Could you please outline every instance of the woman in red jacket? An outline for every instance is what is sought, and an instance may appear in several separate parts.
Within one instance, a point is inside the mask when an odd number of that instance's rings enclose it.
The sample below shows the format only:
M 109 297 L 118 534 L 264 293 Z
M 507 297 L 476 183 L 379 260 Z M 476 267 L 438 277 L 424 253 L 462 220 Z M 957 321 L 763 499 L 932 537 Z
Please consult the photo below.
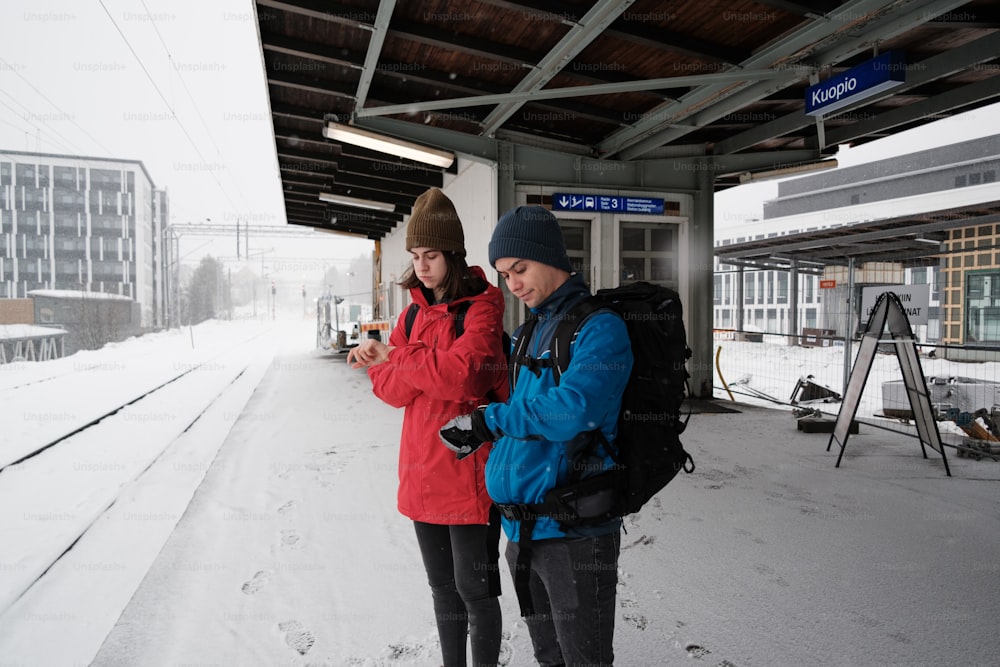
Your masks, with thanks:
M 466 265 L 464 235 L 454 204 L 439 190 L 432 188 L 417 198 L 407 227 L 406 246 L 412 257 L 412 265 L 400 282 L 409 289 L 416 312 L 403 312 L 385 345 L 377 340 L 366 340 L 350 352 L 347 359 L 355 368 L 367 367 L 375 395 L 387 403 L 405 410 L 400 444 L 398 510 L 412 520 L 430 585 L 445 667 L 466 666 L 466 634 L 471 638 L 473 665 L 497 665 L 501 638 L 499 555 L 499 518 L 486 491 L 483 471 L 489 448 L 485 445 L 462 461 L 442 445 L 437 431 L 448 421 L 492 400 L 505 401 L 508 395 L 506 360 L 502 347 L 504 299 L 499 289 L 488 282 L 481 268 Z

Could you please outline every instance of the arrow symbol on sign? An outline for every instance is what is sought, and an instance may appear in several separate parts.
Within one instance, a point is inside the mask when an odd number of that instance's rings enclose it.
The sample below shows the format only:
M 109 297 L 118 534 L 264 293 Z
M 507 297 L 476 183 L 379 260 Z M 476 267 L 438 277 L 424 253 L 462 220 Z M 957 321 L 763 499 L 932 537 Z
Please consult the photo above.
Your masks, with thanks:
M 569 201 L 564 195 L 559 201 L 560 206 L 564 207 L 568 207 Z

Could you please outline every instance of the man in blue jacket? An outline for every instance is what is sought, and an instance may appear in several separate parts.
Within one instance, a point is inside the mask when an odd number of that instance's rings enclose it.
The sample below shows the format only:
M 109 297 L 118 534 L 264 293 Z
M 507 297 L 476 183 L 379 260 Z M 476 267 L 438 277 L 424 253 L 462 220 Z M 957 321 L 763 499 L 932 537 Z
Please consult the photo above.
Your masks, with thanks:
M 558 380 L 545 360 L 553 358 L 553 335 L 558 323 L 572 307 L 591 295 L 582 277 L 572 271 L 557 218 L 540 206 L 519 206 L 502 215 L 489 243 L 489 259 L 512 293 L 527 305 L 537 320 L 522 359 L 511 358 L 512 394 L 507 403 L 494 403 L 446 424 L 441 433 L 443 442 L 463 458 L 483 441 L 495 441 L 485 471 L 487 490 L 503 514 L 502 523 L 508 539 L 507 558 L 539 665 L 613 665 L 613 639 L 621 518 L 613 518 L 582 523 L 532 511 L 546 500 L 547 492 L 598 474 L 614 466 L 605 443 L 614 443 L 622 397 L 633 362 L 626 325 L 615 312 L 600 309 L 585 318 L 571 346 L 569 365 Z M 511 337 L 516 350 L 524 325 Z M 603 508 L 593 507 L 596 516 Z

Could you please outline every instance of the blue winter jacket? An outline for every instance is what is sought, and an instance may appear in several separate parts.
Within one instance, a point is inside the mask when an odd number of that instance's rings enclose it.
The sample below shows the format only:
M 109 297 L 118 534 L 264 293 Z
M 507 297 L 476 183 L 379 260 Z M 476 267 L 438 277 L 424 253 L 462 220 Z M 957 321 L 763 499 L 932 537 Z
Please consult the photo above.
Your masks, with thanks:
M 623 391 L 630 375 L 633 359 L 625 322 L 612 311 L 597 311 L 584 321 L 570 351 L 570 363 L 557 384 L 550 368 L 541 368 L 538 377 L 526 367 L 515 367 L 516 385 L 508 402 L 490 404 L 485 412 L 486 423 L 493 431 L 502 435 L 494 444 L 485 468 L 486 489 L 494 501 L 501 504 L 540 503 L 550 489 L 568 483 L 570 462 L 577 460 L 585 478 L 612 467 L 612 458 L 595 441 L 593 430 L 600 428 L 608 442 L 614 442 Z M 575 274 L 533 311 L 540 317 L 526 351 L 534 358 L 548 358 L 555 329 L 561 315 L 590 294 L 582 278 Z M 619 518 L 598 526 L 563 530 L 554 519 L 540 516 L 533 531 L 532 539 L 590 536 L 619 530 L 621 523 Z M 503 518 L 503 525 L 509 541 L 519 540 L 519 522 Z M 520 327 L 513 336 L 514 346 L 521 332 Z

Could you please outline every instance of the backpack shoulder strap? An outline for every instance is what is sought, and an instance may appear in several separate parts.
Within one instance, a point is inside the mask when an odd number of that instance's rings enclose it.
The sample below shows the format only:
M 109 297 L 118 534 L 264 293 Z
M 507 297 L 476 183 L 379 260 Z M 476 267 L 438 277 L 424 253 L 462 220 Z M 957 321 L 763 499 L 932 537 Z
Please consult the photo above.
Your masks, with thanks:
M 539 367 L 551 367 L 557 385 L 563 372 L 567 369 L 570 362 L 570 350 L 581 325 L 593 312 L 609 307 L 605 300 L 595 296 L 590 296 L 576 304 L 562 315 L 553 335 L 551 357 L 547 359 L 533 359 L 527 353 L 527 347 L 537 321 L 537 316 L 531 313 L 525 322 L 510 358 L 510 378 L 511 392 L 514 388 L 517 374 L 516 369 L 522 365 L 531 367 L 537 375 Z
M 452 314 L 457 338 L 464 333 L 464 319 L 472 304 L 471 300 L 467 300 L 459 303 Z M 419 307 L 419 303 L 413 302 L 408 308 L 405 316 L 404 329 L 407 339 L 409 339 Z
M 452 314 L 454 320 L 455 332 L 455 337 L 458 338 L 464 333 L 464 320 L 466 315 L 472 304 L 472 300 L 466 300 L 459 303 Z
M 513 394 L 520 366 L 525 365 L 530 365 L 531 360 L 527 353 L 528 346 L 538 319 L 534 313 L 530 313 L 521 328 L 520 332 L 511 352 L 508 367 L 510 391 Z
M 557 385 L 562 373 L 567 369 L 570 362 L 570 350 L 582 324 L 589 316 L 600 309 L 608 307 L 607 303 L 599 297 L 591 296 L 576 304 L 565 313 L 562 320 L 557 326 L 554 333 L 552 354 L 554 361 L 552 368 Z
M 409 340 L 417 313 L 419 309 L 419 304 L 413 301 L 408 308 L 405 316 L 404 325 L 404 330 L 407 340 Z

